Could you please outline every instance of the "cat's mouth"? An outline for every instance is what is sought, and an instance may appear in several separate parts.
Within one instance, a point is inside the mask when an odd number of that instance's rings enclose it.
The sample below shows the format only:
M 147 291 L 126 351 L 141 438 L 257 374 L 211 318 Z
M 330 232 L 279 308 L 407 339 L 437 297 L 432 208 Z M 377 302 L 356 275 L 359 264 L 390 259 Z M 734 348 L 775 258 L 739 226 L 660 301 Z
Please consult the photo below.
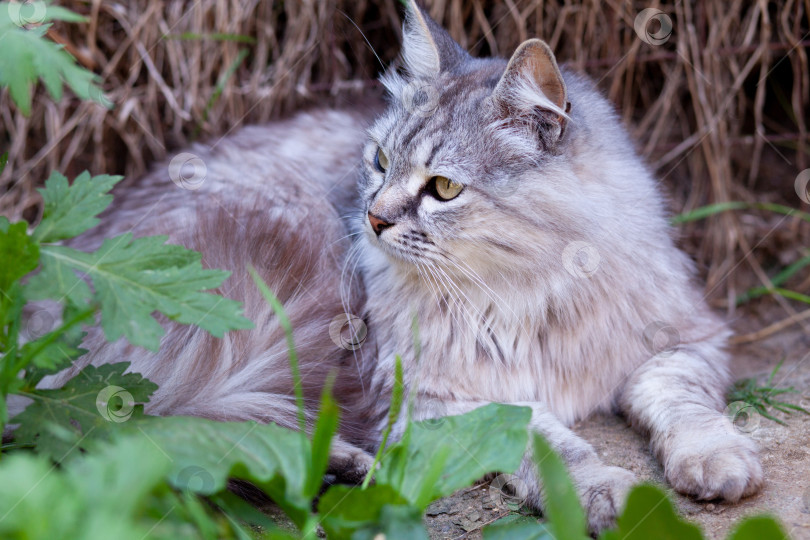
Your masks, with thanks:
M 387 256 L 392 259 L 399 262 L 405 262 L 413 264 L 418 264 L 422 259 L 421 255 L 416 247 L 397 235 L 395 230 L 382 232 L 384 233 L 378 236 L 373 233 L 368 234 L 370 242 Z

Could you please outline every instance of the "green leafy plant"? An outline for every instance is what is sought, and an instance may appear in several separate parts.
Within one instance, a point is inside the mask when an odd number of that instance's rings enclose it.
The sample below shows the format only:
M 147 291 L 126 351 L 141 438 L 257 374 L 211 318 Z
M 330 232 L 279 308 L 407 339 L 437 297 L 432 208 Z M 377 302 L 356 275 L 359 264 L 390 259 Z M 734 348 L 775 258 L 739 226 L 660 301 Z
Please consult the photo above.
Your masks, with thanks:
M 52 21 L 81 22 L 84 18 L 64 8 L 42 1 L 21 3 L 0 2 L 0 49 L 3 53 L 0 57 L 0 86 L 7 86 L 16 105 L 26 115 L 30 114 L 32 86 L 40 78 L 54 100 L 61 100 L 63 83 L 68 85 L 75 94 L 83 99 L 93 100 L 106 105 L 102 92 L 98 84 L 100 80 L 98 76 L 76 64 L 76 60 L 59 45 L 44 37 Z
M 133 344 L 157 350 L 163 329 L 152 314 L 158 312 L 175 321 L 197 325 L 218 336 L 229 330 L 252 327 L 252 322 L 242 316 L 240 303 L 204 291 L 218 286 L 230 275 L 226 271 L 202 269 L 200 254 L 177 245 L 166 244 L 167 236 L 134 239 L 128 234 L 105 240 L 99 249 L 88 253 L 56 243 L 78 235 L 99 224 L 97 215 L 110 204 L 112 197 L 109 192 L 121 177 L 79 175 L 71 185 L 60 173 L 53 173 L 41 191 L 45 204 L 42 221 L 29 234 L 26 222 L 12 223 L 0 216 L 0 258 L 6 262 L 0 271 L 0 352 L 3 356 L 0 368 L 0 428 L 7 423 L 6 396 L 15 393 L 35 401 L 21 416 L 27 422 L 19 435 L 51 441 L 43 448 L 54 457 L 65 449 L 43 431 L 58 419 L 63 429 L 79 437 L 86 435 L 89 428 L 87 410 L 96 411 L 91 398 L 108 386 L 131 386 L 139 403 L 144 403 L 156 387 L 132 383 L 132 375 L 124 375 L 124 366 L 89 367 L 61 390 L 41 390 L 36 387 L 44 376 L 65 368 L 85 352 L 78 347 L 83 337 L 82 325 L 92 324 L 99 313 L 105 337 L 111 341 L 123 336 Z M 54 299 L 59 306 L 62 324 L 38 336 L 23 336 L 23 309 L 28 302 Z M 78 400 L 86 401 L 84 409 L 75 406 Z M 61 440 L 70 443 L 63 430 Z
M 810 222 L 810 213 L 776 203 L 759 202 L 729 201 L 706 205 L 674 216 L 671 220 L 672 225 L 677 225 L 706 218 L 719 213 L 735 210 L 763 210 Z M 775 294 L 805 303 L 810 303 L 810 296 L 794 291 L 779 287 L 802 269 L 810 265 L 810 255 L 806 255 L 776 273 L 770 280 L 773 287 L 754 287 L 739 295 L 735 301 L 738 306 L 760 296 L 770 294 Z
M 769 411 L 770 407 L 786 414 L 793 412 L 799 412 L 810 415 L 810 411 L 800 406 L 776 399 L 776 396 L 799 392 L 792 387 L 778 387 L 774 385 L 774 378 L 784 362 L 784 358 L 773 368 L 764 385 L 760 385 L 756 378 L 748 378 L 737 381 L 729 393 L 728 398 L 729 402 L 741 401 L 749 404 L 762 416 L 779 424 L 786 425 L 784 421 L 774 416 Z

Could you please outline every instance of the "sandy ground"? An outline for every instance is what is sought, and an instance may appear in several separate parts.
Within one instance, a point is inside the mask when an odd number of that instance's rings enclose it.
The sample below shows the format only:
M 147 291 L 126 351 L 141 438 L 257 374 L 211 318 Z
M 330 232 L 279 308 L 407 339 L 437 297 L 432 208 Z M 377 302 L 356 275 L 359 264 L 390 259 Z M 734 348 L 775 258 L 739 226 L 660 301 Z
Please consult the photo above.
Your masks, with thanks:
M 810 540 L 810 416 L 797 413 L 788 416 L 775 414 L 786 422 L 786 427 L 756 415 L 745 430 L 759 443 L 766 481 L 763 491 L 736 504 L 728 504 L 718 501 L 698 502 L 676 495 L 677 504 L 683 516 L 699 524 L 707 539 L 724 539 L 737 521 L 744 516 L 765 512 L 777 515 L 794 540 Z M 810 408 L 810 333 L 798 325 L 766 339 L 733 349 L 734 357 L 733 370 L 735 378 L 756 377 L 763 382 L 776 364 L 784 357 L 784 364 L 775 378 L 776 386 L 794 386 L 799 393 L 785 395 L 784 400 Z M 644 480 L 663 483 L 663 474 L 660 466 L 650 454 L 646 440 L 627 427 L 621 418 L 599 414 L 575 426 L 575 431 L 592 443 L 606 463 L 627 468 Z M 480 485 L 457 493 L 430 506 L 426 519 L 432 538 L 481 538 L 481 527 L 509 513 L 491 499 L 489 485 Z M 780 307 L 763 314 L 749 314 L 734 323 L 735 330 L 741 334 L 757 330 L 786 316 Z

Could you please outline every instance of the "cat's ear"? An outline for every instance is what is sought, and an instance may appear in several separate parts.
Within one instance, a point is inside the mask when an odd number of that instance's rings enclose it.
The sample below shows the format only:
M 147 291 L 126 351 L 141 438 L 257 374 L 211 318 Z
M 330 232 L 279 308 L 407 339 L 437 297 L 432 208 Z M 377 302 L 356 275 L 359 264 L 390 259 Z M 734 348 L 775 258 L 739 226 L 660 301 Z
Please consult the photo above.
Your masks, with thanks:
M 410 75 L 417 78 L 433 78 L 443 71 L 450 71 L 458 64 L 468 58 L 468 54 L 463 50 L 443 28 L 430 17 L 425 9 L 415 0 L 409 0 L 405 21 L 403 27 L 403 40 L 402 53 L 404 66 Z
M 503 75 L 493 91 L 493 99 L 502 114 L 521 120 L 528 120 L 535 123 L 545 142 L 553 142 L 561 137 L 567 120 L 570 104 L 567 100 L 567 90 L 559 68 L 550 47 L 540 39 L 530 39 L 521 44 L 511 58 Z

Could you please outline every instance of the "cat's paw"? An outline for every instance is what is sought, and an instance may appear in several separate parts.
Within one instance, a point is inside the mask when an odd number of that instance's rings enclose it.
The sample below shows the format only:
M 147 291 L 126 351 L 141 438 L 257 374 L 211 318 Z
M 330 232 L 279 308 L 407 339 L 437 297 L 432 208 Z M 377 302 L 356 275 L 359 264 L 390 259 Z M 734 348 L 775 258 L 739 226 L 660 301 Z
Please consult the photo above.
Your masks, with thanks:
M 372 466 L 375 458 L 363 450 L 337 438 L 333 441 L 329 462 L 328 473 L 334 475 L 339 482 L 343 483 L 358 484 L 362 483 Z
M 638 480 L 632 472 L 622 468 L 598 464 L 580 468 L 577 472 L 572 471 L 576 488 L 587 514 L 589 533 L 596 535 L 603 530 L 614 526 L 617 515 L 621 513 L 629 491 Z
M 757 492 L 763 485 L 763 474 L 757 448 L 754 441 L 738 433 L 724 430 L 717 433 L 692 433 L 674 438 L 673 448 L 664 461 L 665 478 L 676 491 L 704 500 L 720 498 L 733 502 Z

